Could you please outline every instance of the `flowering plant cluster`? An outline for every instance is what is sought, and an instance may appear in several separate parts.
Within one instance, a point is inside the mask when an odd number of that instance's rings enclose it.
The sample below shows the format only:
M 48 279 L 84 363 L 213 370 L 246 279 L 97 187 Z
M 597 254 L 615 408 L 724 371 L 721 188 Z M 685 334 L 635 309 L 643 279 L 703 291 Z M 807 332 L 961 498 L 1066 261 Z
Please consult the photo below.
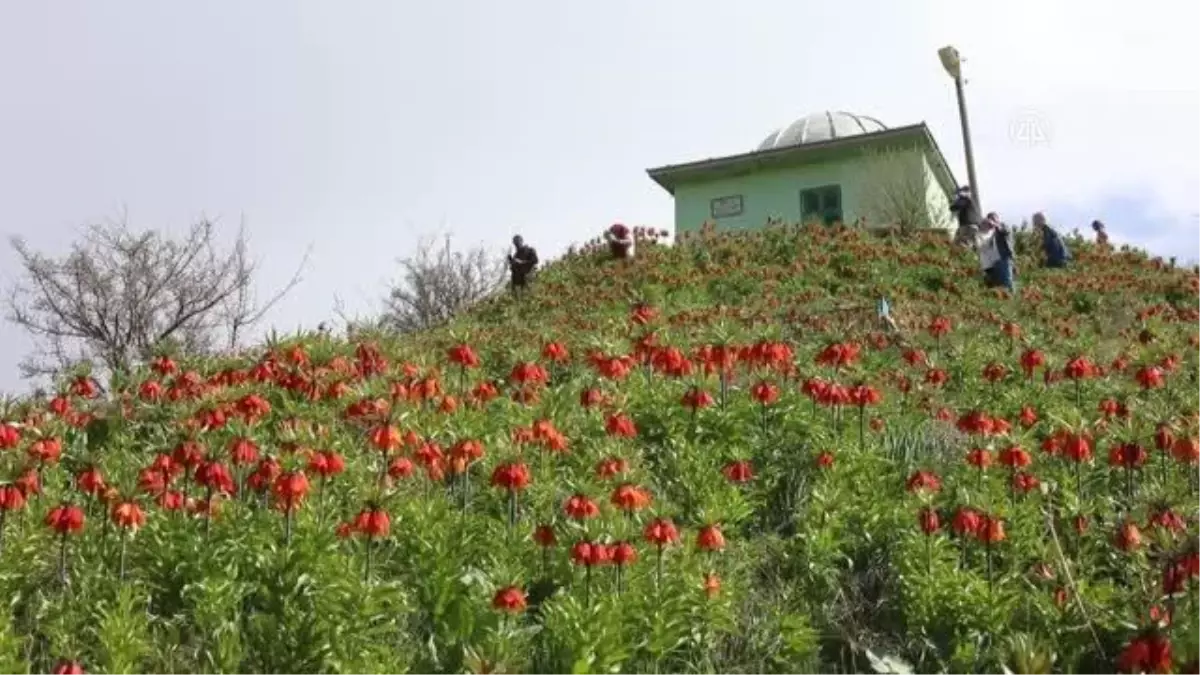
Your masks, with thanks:
M 547 266 L 527 296 L 489 300 L 444 329 L 414 336 L 298 334 L 237 357 L 195 360 L 166 354 L 103 387 L 86 372 L 71 373 L 51 398 L 20 401 L 0 411 L 0 609 L 0 664 L 10 672 L 603 672 L 858 671 L 902 663 L 924 672 L 1195 672 L 1197 652 L 1198 275 L 1133 250 L 1098 250 L 1078 241 L 1073 269 L 1043 270 L 1025 260 L 1018 297 L 980 287 L 972 260 L 932 233 L 887 240 L 856 229 L 777 226 L 728 235 L 706 229 L 617 266 L 593 248 Z M 887 295 L 902 331 L 884 333 L 871 312 L 878 296 Z

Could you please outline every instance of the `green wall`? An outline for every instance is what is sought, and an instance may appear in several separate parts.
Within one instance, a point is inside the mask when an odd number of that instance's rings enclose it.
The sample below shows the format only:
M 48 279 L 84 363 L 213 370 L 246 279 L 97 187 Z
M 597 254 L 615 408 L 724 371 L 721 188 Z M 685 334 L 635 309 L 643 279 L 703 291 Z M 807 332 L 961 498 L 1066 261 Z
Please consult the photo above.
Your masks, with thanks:
M 926 195 L 930 218 L 941 225 L 948 206 L 946 193 L 938 182 L 928 156 L 919 147 L 887 148 L 887 160 L 881 160 L 878 154 L 864 154 L 861 149 L 851 149 L 809 164 L 766 168 L 745 172 L 740 175 L 690 182 L 675 187 L 675 232 L 699 230 L 706 221 L 713 221 L 720 230 L 750 229 L 763 227 L 768 218 L 779 218 L 788 223 L 801 222 L 801 190 L 836 184 L 841 187 L 843 222 L 851 223 L 862 217 L 867 217 L 869 226 L 880 225 L 870 218 L 871 186 L 880 180 L 886 171 L 893 176 L 898 172 L 905 174 L 905 181 L 922 181 L 917 191 Z M 742 211 L 739 215 L 713 218 L 711 208 L 712 200 L 735 195 L 742 196 Z

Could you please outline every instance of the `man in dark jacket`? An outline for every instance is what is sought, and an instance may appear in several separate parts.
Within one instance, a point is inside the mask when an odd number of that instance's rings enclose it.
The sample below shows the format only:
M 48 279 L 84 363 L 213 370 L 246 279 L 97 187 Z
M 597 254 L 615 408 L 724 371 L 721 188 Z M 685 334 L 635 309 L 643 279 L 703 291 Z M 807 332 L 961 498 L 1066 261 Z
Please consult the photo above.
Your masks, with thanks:
M 1059 233 L 1049 226 L 1043 213 L 1039 212 L 1033 215 L 1033 227 L 1036 232 L 1040 232 L 1042 239 L 1042 246 L 1045 257 L 1044 266 L 1051 268 L 1059 268 L 1066 267 L 1071 258 L 1070 252 Z
M 965 246 L 974 246 L 976 233 L 981 219 L 978 206 L 974 203 L 969 186 L 961 186 L 950 204 L 950 210 L 956 217 L 958 227 L 954 239 L 956 243 Z
M 538 259 L 536 251 L 533 247 L 525 244 L 522 236 L 516 235 L 512 240 L 515 251 L 508 255 L 508 263 L 511 275 L 512 288 L 514 292 L 520 292 L 526 288 L 529 278 L 535 270 L 538 264 Z

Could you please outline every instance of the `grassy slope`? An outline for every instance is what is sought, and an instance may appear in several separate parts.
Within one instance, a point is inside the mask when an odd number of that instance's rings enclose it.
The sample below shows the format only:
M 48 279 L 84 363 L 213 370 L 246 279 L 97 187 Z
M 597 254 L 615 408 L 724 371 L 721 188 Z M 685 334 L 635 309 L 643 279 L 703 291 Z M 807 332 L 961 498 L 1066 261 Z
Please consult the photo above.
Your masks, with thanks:
M 309 670 L 604 669 L 728 670 L 866 669 L 866 650 L 902 656 L 923 670 L 1029 668 L 1056 652 L 1055 669 L 1107 669 L 1153 605 L 1164 556 L 1179 553 L 1184 540 L 1146 532 L 1156 543 L 1132 555 L 1112 548 L 1112 534 L 1126 516 L 1142 524 L 1164 505 L 1185 516 L 1188 539 L 1196 535 L 1196 490 L 1189 476 L 1155 453 L 1133 490 L 1103 460 L 1115 440 L 1136 440 L 1151 448 L 1154 425 L 1171 421 L 1180 436 L 1196 435 L 1196 275 L 1165 268 L 1138 252 L 1102 254 L 1076 243 L 1077 265 L 1069 271 L 1041 271 L 1030 257 L 1020 258 L 1019 300 L 979 287 L 972 258 L 935 238 L 899 241 L 817 230 L 778 229 L 642 250 L 629 266 L 584 253 L 546 266 L 529 298 L 490 301 L 447 328 L 416 336 L 374 336 L 390 362 L 387 374 L 359 378 L 348 371 L 356 345 L 308 335 L 277 346 L 278 365 L 256 382 L 253 362 L 181 364 L 211 378 L 222 370 L 247 375 L 175 403 L 131 402 L 129 412 L 74 399 L 74 407 L 107 416 L 106 433 L 82 434 L 51 414 L 2 455 L 4 475 L 17 476 L 28 466 L 27 447 L 39 434 L 65 439 L 63 460 L 43 470 L 45 493 L 7 527 L 0 587 L 14 607 L 0 645 L 14 667 L 49 668 L 57 658 L 76 658 L 93 669 Z M 346 458 L 346 472 L 314 487 L 283 544 L 283 516 L 249 501 L 226 501 L 214 522 L 161 511 L 144 494 L 148 525 L 128 541 L 127 580 L 116 579 L 121 544 L 94 506 L 84 533 L 70 538 L 70 589 L 54 585 L 59 547 L 40 519 L 59 498 L 77 494 L 69 476 L 94 463 L 123 494 L 136 494 L 138 469 L 192 437 L 226 463 L 234 436 L 246 435 L 290 469 L 304 467 L 306 455 L 287 444 L 338 451 Z M 387 396 L 408 377 L 401 364 L 437 379 L 458 405 L 397 401 L 391 421 L 449 449 L 462 439 L 480 439 L 486 450 L 463 491 L 460 482 L 443 489 L 420 475 L 379 484 L 382 465 L 369 443 L 371 423 L 346 421 L 350 401 Z M 640 366 L 620 381 L 598 376 L 585 354 L 647 354 L 653 346 L 751 345 L 763 339 L 788 343 L 794 367 L 777 370 L 738 365 L 727 403 L 691 415 L 679 400 L 695 384 L 720 397 L 715 377 L 672 378 Z M 1070 384 L 1025 383 L 1016 373 L 993 385 L 980 376 L 989 362 L 1017 370 L 1022 343 L 1043 350 L 1052 369 L 1081 354 L 1105 366 L 1124 353 L 1134 365 L 1085 384 L 1078 407 Z M 798 392 L 801 381 L 817 376 L 877 386 L 884 400 L 865 415 L 877 419 L 860 443 L 854 409 L 839 423 Z M 945 524 L 956 506 L 969 505 L 1004 519 L 1008 538 L 993 549 L 917 530 L 917 511 L 926 502 L 940 509 Z M 1045 489 L 1015 498 L 1005 468 L 982 474 L 962 461 L 969 447 L 1027 446 Z M 600 568 L 589 585 L 566 551 L 583 537 L 632 540 L 641 553 L 616 591 L 612 568 Z M 1023 406 L 1035 407 L 1042 420 L 1007 439 L 970 439 L 933 415 L 981 410 L 1014 421 Z M 552 382 L 527 406 L 508 399 L 513 365 L 538 359 L 548 341 L 561 341 L 574 356 L 569 364 L 549 366 Z M 890 297 L 908 347 L 923 348 L 950 380 L 940 388 L 922 384 L 926 368 L 904 362 L 902 346 L 872 333 L 873 301 L 882 292 Z M 333 527 L 376 501 L 392 514 L 393 532 L 371 549 L 371 581 L 364 581 L 364 543 L 337 540 Z M 612 510 L 607 497 L 619 481 L 594 471 L 605 456 L 629 461 L 628 479 L 655 496 L 649 511 L 629 519 Z M 1052 430 L 1082 425 L 1097 439 L 1097 461 L 1083 470 L 1035 449 Z M 257 424 L 188 431 L 182 423 L 254 393 L 271 402 L 271 413 Z M 507 501 L 486 481 L 497 464 L 521 459 L 529 465 L 533 483 L 521 496 L 521 524 L 509 529 Z M 569 440 L 571 452 L 556 456 L 512 441 L 514 429 L 548 418 Z M 651 514 L 673 517 L 683 544 L 668 550 L 658 591 L 654 549 L 640 540 Z M 495 589 L 511 583 L 525 587 L 538 611 L 504 623 L 489 606 Z M 1164 390 L 1139 394 L 1133 371 L 1173 353 L 1185 359 Z M 1180 661 L 1195 657 L 1195 583 L 1172 631 Z M 862 342 L 862 361 L 838 373 L 813 362 L 827 343 Z M 582 526 L 563 517 L 563 500 L 579 492 L 601 504 L 601 516 Z M 729 545 L 720 556 L 696 552 L 695 533 L 706 523 L 720 523 Z M 936 496 L 906 493 L 905 478 L 918 467 L 937 472 L 944 486 Z M 560 545 L 544 559 L 527 535 L 536 522 L 554 524 Z M 1108 396 L 1129 404 L 1133 417 L 1101 427 L 1097 403 Z M 483 364 L 463 375 L 446 358 L 455 344 L 473 345 Z M 606 413 L 625 412 L 638 426 L 636 440 L 605 434 Z M 781 398 L 764 414 L 747 391 L 764 378 L 780 386 Z M 751 460 L 757 477 L 745 486 L 730 485 L 720 471 L 732 460 Z M 474 406 L 460 394 L 488 378 L 500 384 L 500 398 Z M 610 401 L 604 412 L 580 408 L 580 392 L 597 386 Z M 937 342 L 924 331 L 935 316 L 949 317 L 954 329 Z M 658 315 L 645 327 L 629 321 L 634 303 L 646 302 Z M 1071 585 L 1046 525 L 1048 513 L 1070 561 Z M 711 600 L 699 590 L 706 571 L 720 576 L 723 591 Z M 1067 536 L 1077 513 L 1094 523 L 1085 536 Z M 1083 603 L 1055 604 L 1057 589 L 1079 590 Z M 1032 581 L 1026 571 L 1043 562 L 1053 579 Z M 1000 330 L 1004 321 L 1020 324 L 1022 337 L 1014 342 Z M 287 418 L 321 426 L 316 434 L 286 426 Z M 312 364 L 288 365 L 297 344 Z M 832 469 L 814 464 L 822 450 L 833 453 Z M 1145 346 L 1135 339 L 1144 326 L 1157 337 Z M 897 388 L 901 376 L 913 382 L 907 396 Z

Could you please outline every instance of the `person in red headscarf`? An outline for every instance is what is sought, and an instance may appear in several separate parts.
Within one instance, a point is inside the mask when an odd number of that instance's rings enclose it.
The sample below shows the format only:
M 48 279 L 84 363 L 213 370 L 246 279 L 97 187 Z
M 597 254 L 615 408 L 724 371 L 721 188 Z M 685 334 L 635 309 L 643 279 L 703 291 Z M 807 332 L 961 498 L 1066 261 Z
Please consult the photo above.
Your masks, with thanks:
M 635 248 L 633 235 L 629 227 L 617 222 L 607 229 L 604 234 L 604 239 L 608 243 L 611 254 L 614 259 L 633 259 Z

